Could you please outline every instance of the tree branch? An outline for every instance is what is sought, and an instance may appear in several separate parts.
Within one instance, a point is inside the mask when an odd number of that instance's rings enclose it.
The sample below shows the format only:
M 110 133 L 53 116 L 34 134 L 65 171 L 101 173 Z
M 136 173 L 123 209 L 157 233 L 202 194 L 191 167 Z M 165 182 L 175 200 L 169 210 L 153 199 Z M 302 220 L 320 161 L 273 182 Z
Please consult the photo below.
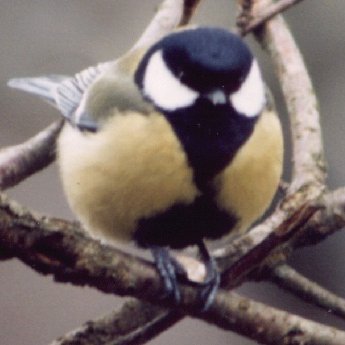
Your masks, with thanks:
M 345 300 L 325 289 L 316 283 L 311 281 L 287 265 L 280 265 L 269 271 L 268 277 L 271 281 L 309 303 L 316 305 L 338 316 L 343 319 L 345 319 Z
M 246 0 L 242 1 L 241 9 L 242 8 L 241 14 L 237 18 L 236 23 L 240 34 L 244 36 L 245 35 L 254 30 L 259 26 L 269 20 L 276 15 L 282 13 L 291 7 L 302 1 L 303 0 L 282 0 L 275 2 L 264 8 L 253 17 L 250 10 L 253 4 Z M 243 10 L 244 6 L 246 8 L 244 12 Z M 244 3 L 244 2 L 246 2 L 246 7 Z
M 0 155 L 0 169 L 0 188 L 4 189 L 20 182 L 27 177 L 38 170 L 50 164 L 55 158 L 55 140 L 58 134 L 52 133 L 52 137 L 48 136 L 45 140 L 43 134 L 37 137 L 44 139 L 41 146 L 37 145 L 27 145 L 27 143 L 9 149 L 10 155 L 7 153 L 3 156 Z M 152 43 L 168 33 L 179 25 L 184 25 L 188 23 L 200 0 L 165 0 L 145 31 L 132 49 L 148 44 Z M 151 312 L 151 317 L 156 320 L 156 324 L 151 322 L 146 327 L 141 327 L 141 332 L 152 333 L 157 332 L 166 324 L 165 320 L 169 319 L 171 316 L 169 311 L 167 317 L 157 312 L 156 308 L 152 307 Z M 140 312 L 141 308 L 138 308 L 138 315 L 131 315 L 136 319 L 142 319 Z M 7 255 L 3 250 L 0 254 L 0 258 L 6 259 Z M 143 304 L 143 308 L 150 309 L 149 305 Z M 26 147 L 33 148 L 27 152 Z M 83 332 L 78 332 L 79 336 Z M 137 302 L 139 306 L 141 302 Z
M 79 285 L 88 284 L 105 292 L 136 296 L 154 302 L 161 291 L 159 278 L 150 264 L 109 248 L 105 248 L 76 231 L 77 227 L 67 222 L 32 215 L 21 208 L 5 202 L 0 210 L 0 259 L 15 255 L 43 273 L 53 273 L 57 281 L 71 281 Z M 262 239 L 284 224 L 288 214 L 298 214 L 307 200 L 313 200 L 320 195 L 324 185 L 324 162 L 317 104 L 305 66 L 291 35 L 283 21 L 275 17 L 267 27 L 264 36 L 269 51 L 275 61 L 291 118 L 294 147 L 294 167 L 293 182 L 289 189 L 289 194 L 283 203 L 265 223 L 254 230 L 251 238 Z M 333 334 L 330 328 L 276 310 L 230 293 L 220 292 L 211 311 L 203 316 L 196 312 L 196 293 L 192 287 L 185 286 L 183 290 L 184 302 L 184 311 L 218 325 L 226 329 L 230 329 L 267 344 L 283 343 L 288 344 L 304 344 L 309 341 L 315 344 L 345 344 L 343 332 L 337 331 Z M 187 22 L 199 1 L 166 0 L 163 6 L 134 47 L 138 47 L 156 41 L 177 26 Z M 142 317 L 142 313 L 149 313 L 153 321 L 143 319 L 143 323 L 127 329 L 118 336 L 116 344 L 134 344 L 155 334 L 181 319 L 184 316 L 173 311 L 166 311 L 141 302 L 136 302 L 135 317 Z M 266 12 L 257 12 L 257 21 L 264 20 L 263 15 L 270 17 L 275 14 L 278 6 L 287 6 L 289 1 L 283 0 L 276 4 L 271 3 Z M 332 220 L 332 229 L 344 224 L 343 213 L 339 215 L 335 213 L 327 217 Z M 94 321 L 91 328 L 101 330 L 111 318 Z M 236 275 L 233 267 L 231 282 L 236 281 L 236 277 L 244 278 L 249 272 L 242 269 Z M 265 243 L 270 243 L 273 249 L 277 246 L 270 239 L 257 248 L 263 261 Z M 318 210 L 303 228 L 311 230 L 310 224 L 324 211 Z M 73 337 L 87 333 L 87 326 L 72 334 L 68 341 L 72 341 Z M 126 306 L 118 313 L 112 314 L 113 320 L 126 315 Z M 86 255 L 89 249 L 96 256 L 91 258 Z M 250 259 L 248 268 L 255 268 L 254 262 Z M 302 190 L 302 187 L 313 185 L 312 189 Z M 226 260 L 233 258 L 228 250 Z M 246 259 L 255 257 L 252 251 Z M 43 234 L 35 230 L 49 230 Z M 269 318 L 260 318 L 261 314 Z M 256 1 L 262 4 L 266 1 Z
M 0 152 L 0 190 L 4 190 L 17 184 L 28 177 L 49 165 L 55 158 L 55 141 L 61 129 L 63 121 L 57 121 L 33 137 L 21 144 L 2 149 Z
M 317 244 L 324 240 L 329 236 L 345 227 L 345 186 L 334 191 L 330 191 L 321 197 L 316 204 L 311 203 L 310 207 L 316 207 L 317 211 L 313 213 L 306 224 L 298 230 L 298 234 L 289 243 L 289 252 L 296 248 Z M 290 208 L 284 208 L 282 209 L 278 206 L 271 216 L 242 236 L 236 239 L 226 247 L 215 250 L 213 254 L 216 256 L 220 266 L 224 268 L 229 267 L 231 263 L 240 259 L 244 254 L 258 246 L 278 228 L 281 227 L 285 220 L 288 224 L 289 217 L 293 212 L 299 208 L 299 204 L 293 204 L 294 200 L 300 201 L 298 198 L 289 198 L 289 204 Z M 290 209 L 291 214 L 285 213 Z
M 298 234 L 284 251 L 284 253 L 277 254 L 275 253 L 262 265 L 262 261 L 258 260 L 261 264 L 257 270 L 251 272 L 250 278 L 257 280 L 264 280 L 268 279 L 291 292 L 296 296 L 308 302 L 332 312 L 339 317 L 344 318 L 345 306 L 345 301 L 341 298 L 321 287 L 317 284 L 300 275 L 291 268 L 286 265 L 277 265 L 277 262 L 285 262 L 288 254 L 290 254 L 293 248 L 315 244 L 320 242 L 335 232 L 341 230 L 345 227 L 345 188 L 341 188 L 335 191 L 330 192 L 324 196 L 323 201 L 318 204 L 319 208 L 309 219 L 307 223 L 299 229 Z M 236 266 L 244 266 L 247 272 L 251 270 L 246 267 L 246 253 L 250 253 L 250 251 L 258 251 L 266 240 L 262 238 L 266 236 L 270 237 L 275 225 L 269 218 L 265 223 L 257 226 L 252 231 L 235 241 L 224 250 L 217 250 L 215 254 L 220 267 L 230 267 L 229 270 L 236 270 Z M 237 277 L 233 283 L 240 281 L 241 275 L 237 273 Z M 234 268 L 231 267 L 231 262 L 235 262 Z M 254 261 L 255 257 L 250 261 Z
M 84 345 L 101 344 L 126 345 L 141 344 L 146 342 L 153 338 L 160 333 L 162 328 L 166 329 L 176 322 L 180 317 L 178 311 L 170 311 L 154 305 L 133 299 L 131 299 L 124 304 L 120 310 L 93 321 L 89 321 L 79 328 L 54 341 L 51 345 Z
M 6 148 L 0 151 L 0 191 L 14 186 L 33 174 L 46 167 L 55 160 L 55 141 L 58 136 L 64 121 L 58 121 L 22 144 Z M 187 24 L 199 4 L 200 0 L 165 0 L 146 29 L 132 49 L 134 49 L 147 44 L 151 44 L 170 32 L 177 26 Z
M 222 286 L 226 287 L 228 289 L 236 286 L 246 278 L 248 274 L 256 268 L 260 267 L 265 260 L 276 250 L 286 244 L 286 242 L 294 236 L 298 235 L 298 232 L 320 208 L 319 206 L 309 204 L 305 204 L 304 206 L 298 209 L 295 213 L 288 216 L 286 218 L 277 228 L 270 232 L 266 238 L 255 245 L 239 258 L 231 265 L 225 268 L 223 272 Z
M 327 238 L 329 236 L 345 227 L 345 186 L 334 191 L 329 192 L 323 196 L 320 202 L 323 206 L 323 210 L 315 214 L 305 228 L 301 231 L 301 235 L 297 238 L 293 244 L 295 248 L 303 246 L 316 244 Z
M 188 23 L 196 8 L 200 2 L 200 0 L 165 0 L 160 6 L 156 14 L 139 39 L 134 45 L 131 50 L 134 50 L 141 47 L 152 44 L 171 32 L 172 30 L 181 25 L 184 25 Z
M 64 282 L 68 281 L 78 285 L 87 285 L 98 289 L 104 292 L 122 295 L 129 295 L 149 301 L 172 307 L 172 302 L 159 297 L 165 293 L 159 277 L 152 264 L 110 247 L 105 246 L 88 238 L 74 225 L 65 221 L 47 218 L 32 214 L 17 204 L 10 203 L 2 194 L 0 213 L 0 228 L 1 250 L 5 249 L 8 254 L 15 255 L 41 273 L 54 275 L 55 280 Z M 181 311 L 205 320 L 226 329 L 234 331 L 267 344 L 275 344 L 283 338 L 286 344 L 304 344 L 308 341 L 316 345 L 321 344 L 343 344 L 345 340 L 345 333 L 287 313 L 275 309 L 239 296 L 234 293 L 219 292 L 214 303 L 208 312 L 200 314 L 197 289 L 191 286 L 182 286 L 181 290 L 183 298 Z
M 308 344 L 319 345 L 343 345 L 345 340 L 345 332 L 340 331 L 328 326 L 304 319 L 300 317 L 262 304 L 242 297 L 234 293 L 219 294 L 210 312 L 206 313 L 202 318 L 224 329 L 231 330 L 250 338 L 261 344 L 272 345 L 282 344 L 287 345 L 304 345 Z
M 263 44 L 272 59 L 283 93 L 291 123 L 291 127 L 293 150 L 293 171 L 292 182 L 289 188 L 290 195 L 303 187 L 313 185 L 315 189 L 309 192 L 311 197 L 318 196 L 323 189 L 325 178 L 325 162 L 323 146 L 318 102 L 306 67 L 304 61 L 292 35 L 282 16 L 277 15 L 262 26 L 262 30 L 256 32 L 256 36 Z M 275 4 L 270 0 L 255 1 L 252 9 L 253 13 L 260 13 L 260 9 Z

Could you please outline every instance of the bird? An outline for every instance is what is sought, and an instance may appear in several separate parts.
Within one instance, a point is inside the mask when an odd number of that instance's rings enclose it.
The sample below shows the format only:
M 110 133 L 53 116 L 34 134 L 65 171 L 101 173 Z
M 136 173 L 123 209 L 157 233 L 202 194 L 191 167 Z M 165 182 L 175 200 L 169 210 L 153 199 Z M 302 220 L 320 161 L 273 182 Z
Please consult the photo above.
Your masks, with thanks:
M 205 242 L 242 234 L 267 210 L 275 194 L 281 177 L 283 157 L 283 140 L 280 122 L 256 59 L 242 38 L 226 29 L 216 27 L 198 26 L 181 28 L 172 32 L 150 45 L 131 50 L 118 59 L 88 68 L 73 76 L 53 75 L 31 78 L 16 78 L 9 81 L 8 85 L 37 95 L 55 106 L 66 120 L 57 143 L 57 157 L 63 188 L 71 209 L 90 235 L 108 243 L 133 242 L 140 247 L 151 251 L 167 295 L 179 303 L 181 299 L 180 284 L 183 279 L 188 281 L 183 268 L 171 253 L 171 249 L 181 249 L 195 245 L 206 268 L 206 279 L 200 284 L 200 302 L 204 311 L 212 304 L 220 283 L 220 272 Z

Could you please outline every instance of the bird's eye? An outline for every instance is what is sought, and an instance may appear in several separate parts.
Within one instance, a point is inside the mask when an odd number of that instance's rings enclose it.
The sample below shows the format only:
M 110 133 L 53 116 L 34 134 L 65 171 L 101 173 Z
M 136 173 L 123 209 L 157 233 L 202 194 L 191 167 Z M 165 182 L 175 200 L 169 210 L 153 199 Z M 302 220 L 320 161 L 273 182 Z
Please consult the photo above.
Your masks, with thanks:
M 233 106 L 237 112 L 242 114 L 248 117 L 253 117 L 258 115 L 262 110 L 265 104 L 265 88 L 257 62 L 254 60 L 252 64 L 249 72 L 245 80 L 241 84 L 238 90 L 231 95 L 230 96 L 230 100 Z
M 163 58 L 162 51 L 156 51 L 151 57 L 147 65 L 143 82 L 143 92 L 156 106 L 164 110 L 173 111 L 179 108 L 182 108 L 190 106 L 195 102 L 198 97 L 198 93 L 185 85 L 170 71 Z

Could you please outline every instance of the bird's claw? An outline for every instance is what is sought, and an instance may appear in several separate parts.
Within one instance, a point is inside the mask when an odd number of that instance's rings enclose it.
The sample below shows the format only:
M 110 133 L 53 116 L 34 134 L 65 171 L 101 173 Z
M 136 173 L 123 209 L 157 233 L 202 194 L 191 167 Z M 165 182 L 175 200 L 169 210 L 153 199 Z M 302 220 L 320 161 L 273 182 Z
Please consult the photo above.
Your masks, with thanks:
M 179 288 L 178 283 L 179 278 L 184 280 L 187 279 L 187 274 L 183 267 L 174 258 L 170 256 L 168 251 L 166 248 L 158 247 L 152 247 L 151 249 L 156 265 L 158 271 L 163 282 L 164 287 L 165 291 L 165 298 L 172 298 L 176 305 L 180 304 L 181 300 L 181 293 Z
M 206 277 L 204 281 L 200 283 L 193 282 L 189 280 L 186 271 L 180 263 L 170 255 L 167 249 L 163 247 L 151 247 L 152 254 L 154 258 L 156 265 L 164 286 L 165 294 L 162 298 L 169 298 L 173 300 L 177 306 L 181 303 L 181 293 L 178 282 L 182 282 L 189 283 L 197 287 L 199 290 L 200 312 L 206 312 L 212 304 L 214 300 L 220 284 L 220 275 L 218 271 L 216 263 L 212 257 L 208 253 L 206 246 L 202 242 L 199 246 L 200 253 L 206 267 Z

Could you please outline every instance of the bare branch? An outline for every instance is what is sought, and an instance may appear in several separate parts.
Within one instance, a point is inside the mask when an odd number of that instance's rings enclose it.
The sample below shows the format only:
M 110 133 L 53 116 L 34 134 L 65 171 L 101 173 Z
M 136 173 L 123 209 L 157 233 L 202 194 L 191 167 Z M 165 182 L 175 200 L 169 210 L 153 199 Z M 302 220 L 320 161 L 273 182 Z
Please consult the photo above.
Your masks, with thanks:
M 222 279 L 222 285 L 228 289 L 231 287 L 237 286 L 248 274 L 250 272 L 261 265 L 264 260 L 275 250 L 280 247 L 293 237 L 314 214 L 319 209 L 316 205 L 306 204 L 297 210 L 294 214 L 290 215 L 272 232 L 261 242 L 250 249 L 246 254 L 242 256 L 223 272 L 224 279 Z
M 289 234 L 289 226 L 293 225 L 293 214 L 298 215 L 302 216 L 298 222 L 299 226 L 298 232 L 293 236 L 293 241 L 289 241 L 288 245 L 284 252 L 282 259 L 286 259 L 287 254 L 297 247 L 301 247 L 319 243 L 327 237 L 345 227 L 345 187 L 328 193 L 324 197 L 318 200 L 317 204 L 305 204 L 305 213 L 298 211 L 300 206 L 291 204 L 295 200 L 290 198 L 291 213 L 287 213 L 289 208 L 285 209 L 277 208 L 272 215 L 263 222 L 255 227 L 249 232 L 238 238 L 224 248 L 219 248 L 212 253 L 216 258 L 219 266 L 223 269 L 229 269 L 233 263 L 244 258 L 250 251 L 257 250 L 261 252 L 260 248 L 266 242 L 271 245 L 270 236 L 273 242 L 275 229 L 285 229 L 287 237 Z M 286 242 L 283 241 L 283 247 L 286 247 Z M 281 249 L 279 245 L 275 248 Z M 290 216 L 292 218 L 290 224 Z
M 238 16 L 237 21 L 237 25 L 239 29 L 239 33 L 244 36 L 251 31 L 255 30 L 259 26 L 270 19 L 276 15 L 285 11 L 294 5 L 295 5 L 303 0 L 279 0 L 281 1 L 275 2 L 264 8 L 253 17 L 250 12 L 250 5 L 247 1 L 247 7 L 246 11 L 242 11 L 241 15 Z M 243 3 L 242 8 L 243 10 Z
M 273 240 L 275 236 L 274 233 L 276 229 L 285 229 L 288 233 L 289 225 L 289 216 L 292 216 L 295 211 L 298 216 L 298 210 L 301 206 L 301 201 L 302 197 L 293 199 L 292 197 L 283 209 L 279 204 L 272 215 L 242 236 L 235 239 L 225 247 L 219 248 L 213 252 L 214 257 L 216 257 L 218 265 L 224 270 L 232 266 L 232 264 L 239 260 L 257 247 L 259 247 L 267 241 L 272 244 L 270 237 L 271 235 Z M 302 216 L 300 225 L 304 222 Z M 314 207 L 311 203 L 309 206 Z M 307 207 L 305 203 L 303 207 Z M 309 211 L 305 213 L 307 215 Z
M 87 285 L 98 289 L 104 292 L 132 296 L 171 307 L 171 302 L 159 298 L 163 293 L 162 285 L 153 265 L 145 261 L 123 253 L 113 248 L 104 246 L 97 242 L 85 237 L 78 227 L 65 221 L 32 215 L 20 206 L 9 202 L 5 197 L 1 195 L 0 222 L 0 248 L 5 250 L 8 255 L 14 255 L 40 272 L 46 274 L 53 274 L 57 281 L 68 281 L 78 285 Z M 296 339 L 311 339 L 313 344 L 343 344 L 345 340 L 345 333 L 325 327 L 299 317 L 291 315 L 239 296 L 235 294 L 219 291 L 214 304 L 207 313 L 199 314 L 198 309 L 199 304 L 197 290 L 191 286 L 181 286 L 183 298 L 183 311 L 224 328 L 232 330 L 268 344 L 276 344 L 277 340 L 289 335 L 289 339 L 285 344 L 299 344 Z M 164 314 L 156 320 L 160 322 L 166 318 L 171 321 L 170 325 L 180 319 L 169 314 Z
M 262 32 L 256 35 L 264 45 L 270 55 L 275 66 L 276 72 L 279 79 L 291 122 L 291 126 L 293 149 L 293 178 L 289 190 L 291 194 L 303 186 L 312 185 L 316 187 L 316 194 L 320 193 L 325 180 L 325 162 L 322 139 L 322 135 L 318 103 L 315 94 L 308 72 L 300 52 L 290 31 L 283 18 L 279 14 L 264 24 Z M 255 2 L 253 9 L 254 13 L 264 6 L 272 5 L 272 0 L 263 0 Z
M 279 15 L 268 22 L 257 37 L 265 42 L 274 61 L 278 67 L 277 71 L 282 87 L 292 122 L 292 128 L 294 148 L 294 172 L 293 181 L 286 196 L 270 218 L 250 232 L 247 241 L 252 244 L 256 243 L 259 250 L 271 233 L 283 225 L 285 219 L 298 210 L 309 200 L 316 201 L 324 189 L 324 181 L 325 177 L 323 151 L 319 118 L 315 97 L 312 91 L 312 86 L 302 58 L 296 45 L 283 19 Z M 266 9 L 275 4 L 268 0 L 255 1 L 251 0 L 238 0 L 242 8 L 243 18 L 250 18 L 250 14 L 255 18 L 256 13 L 265 13 Z M 222 257 L 221 261 L 227 265 L 231 262 L 232 257 L 229 248 L 218 252 Z M 308 120 L 303 119 L 307 116 Z M 308 188 L 300 188 L 308 186 Z
M 320 201 L 320 205 L 323 205 L 320 211 L 315 214 L 301 232 L 299 237 L 295 239 L 293 244 L 294 248 L 309 245 L 316 244 L 327 238 L 329 236 L 345 227 L 345 188 L 343 187 L 325 194 Z
M 17 257 L 40 273 L 54 275 L 57 281 L 69 281 L 77 285 L 90 285 L 106 293 L 116 293 L 120 295 L 131 295 L 131 289 L 137 290 L 140 286 L 144 293 L 154 292 L 158 297 L 160 282 L 153 265 L 145 261 L 110 247 L 103 246 L 98 242 L 86 237 L 79 227 L 67 221 L 49 218 L 31 213 L 19 205 L 8 201 L 5 196 L 1 194 L 0 201 L 1 205 L 0 214 L 0 248 L 7 253 Z M 117 283 L 114 282 L 114 277 L 117 277 Z
M 305 226 L 300 228 L 297 237 L 290 244 L 291 248 L 284 251 L 283 255 L 276 255 L 264 263 L 268 264 L 265 268 L 261 265 L 257 271 L 253 272 L 252 278 L 259 279 L 266 279 L 266 277 L 276 283 L 280 286 L 287 289 L 298 297 L 326 309 L 343 318 L 345 310 L 345 301 L 317 284 L 300 275 L 287 266 L 283 265 L 276 266 L 277 261 L 285 262 L 287 254 L 289 254 L 294 247 L 316 244 L 335 232 L 345 228 L 345 188 L 341 188 L 325 195 L 318 205 L 318 209 L 311 217 Z M 266 240 L 261 239 L 270 234 L 274 228 L 270 229 L 270 226 L 275 224 L 275 214 L 268 221 L 256 227 L 249 233 L 237 240 L 225 250 L 219 250 L 216 252 L 218 256 L 218 261 L 222 267 L 229 267 L 231 262 L 235 262 L 234 268 L 229 268 L 230 272 L 242 263 L 245 268 L 246 252 L 250 257 L 250 251 L 261 247 Z M 236 274 L 235 284 L 240 281 L 241 275 Z
M 62 127 L 62 120 L 54 123 L 39 133 L 22 144 L 2 149 L 0 152 L 0 189 L 4 190 L 17 184 L 28 177 L 49 165 L 55 158 L 55 141 Z
M 300 317 L 259 303 L 240 296 L 234 293 L 223 294 L 219 293 L 215 302 L 210 311 L 203 316 L 203 319 L 225 329 L 231 330 L 255 340 L 260 344 L 273 345 L 281 344 L 288 345 L 304 345 L 308 344 L 319 345 L 343 345 L 345 340 L 345 332 L 340 331 L 328 326 L 304 319 Z
M 53 273 L 58 281 L 66 280 L 79 285 L 89 285 L 97 288 L 105 292 L 115 293 L 120 295 L 129 294 L 134 285 L 137 290 L 141 286 L 146 299 L 150 300 L 152 296 L 156 299 L 159 294 L 161 284 L 153 266 L 145 261 L 110 247 L 104 247 L 100 243 L 89 238 L 75 224 L 60 220 L 43 217 L 31 213 L 19 205 L 9 201 L 4 195 L 0 195 L 0 248 L 8 254 L 15 256 L 42 273 Z M 257 252 L 259 246 L 255 243 L 251 244 L 249 257 L 255 256 L 256 260 L 247 261 L 244 256 L 246 269 L 252 269 L 257 266 L 259 262 L 269 255 L 272 250 L 294 235 L 296 230 L 312 216 L 318 210 L 312 205 L 307 205 L 285 221 L 277 230 L 261 243 L 264 248 L 270 248 L 263 255 L 261 251 Z M 115 275 L 117 277 L 116 290 L 111 282 Z M 134 281 L 130 281 L 127 272 L 132 272 Z M 144 291 L 148 283 L 151 291 Z M 232 272 L 232 280 L 238 277 Z M 243 270 L 235 270 L 243 275 Z
M 198 6 L 201 0 L 184 0 L 184 12 L 181 20 L 179 24 L 179 26 L 187 25 L 190 21 Z
M 33 145 L 34 152 L 29 154 L 23 149 L 31 146 L 26 144 L 10 148 L 3 157 L 4 167 L 2 170 L 0 165 L 0 187 L 6 188 L 19 182 L 37 170 L 43 168 L 52 162 L 55 157 L 55 141 L 58 131 L 55 136 L 48 140 L 45 149 L 49 151 L 49 155 L 37 145 Z M 185 0 L 177 1 L 166 0 L 161 6 L 157 13 L 141 37 L 132 49 L 136 48 L 143 45 L 152 43 L 168 33 L 177 26 L 187 24 L 191 18 L 200 0 Z M 175 313 L 167 312 L 167 315 L 157 312 L 157 308 L 152 306 L 150 312 L 151 316 L 156 322 L 149 322 L 146 326 L 142 326 L 138 328 L 137 332 L 133 332 L 127 335 L 130 339 L 135 333 L 134 339 L 139 339 L 141 334 L 147 339 L 148 335 L 159 331 L 163 326 L 168 327 L 166 320 L 172 320 Z M 144 303 L 141 307 L 141 302 L 137 302 L 138 306 L 137 314 L 134 319 L 143 319 L 139 312 L 146 307 L 146 310 L 150 309 L 149 305 Z M 34 157 L 32 172 L 30 172 L 29 162 L 25 164 L 25 169 L 21 170 L 18 166 L 24 167 L 22 162 L 27 162 L 30 157 Z M 0 259 L 8 258 L 3 249 L 0 253 Z M 76 333 L 79 336 L 84 333 L 81 331 Z M 38 139 L 45 135 L 39 134 Z M 67 337 L 71 342 L 73 337 Z M 86 333 L 89 328 L 84 328 Z M 85 334 L 86 340 L 89 334 Z M 121 317 L 122 312 L 117 316 Z M 0 163 L 2 158 L 0 154 Z M 35 162 L 43 162 L 38 164 Z M 134 343 L 132 339 L 131 343 Z
M 112 248 L 102 246 L 77 231 L 78 227 L 67 222 L 33 215 L 20 207 L 7 202 L 5 198 L 1 196 L 0 219 L 0 259 L 16 256 L 42 273 L 54 274 L 56 281 L 70 281 L 78 285 L 90 285 L 108 293 L 133 296 L 157 303 L 157 298 L 162 292 L 160 280 L 151 264 L 120 252 Z M 291 118 L 294 147 L 294 169 L 293 182 L 289 189 L 289 195 L 282 205 L 263 225 L 256 228 L 253 233 L 256 241 L 270 235 L 255 249 L 260 255 L 260 262 L 275 248 L 283 243 L 298 228 L 310 229 L 310 223 L 327 219 L 332 221 L 331 226 L 324 226 L 329 230 L 344 224 L 344 217 L 334 211 L 344 210 L 344 205 L 333 208 L 334 214 L 326 215 L 321 209 L 308 215 L 303 214 L 303 206 L 306 201 L 315 199 L 321 194 L 324 182 L 324 161 L 317 105 L 310 81 L 301 57 L 291 35 L 283 21 L 278 17 L 267 24 L 263 37 L 276 65 Z M 304 344 L 309 342 L 315 344 L 344 344 L 344 333 L 280 311 L 244 298 L 232 293 L 219 292 L 214 305 L 208 313 L 199 315 L 196 309 L 198 303 L 196 289 L 185 285 L 182 289 L 184 312 L 200 317 L 221 327 L 232 330 L 266 344 Z M 123 316 L 127 313 L 126 305 L 120 312 L 112 314 L 113 318 L 97 320 L 86 325 L 55 344 L 72 344 L 73 339 L 88 334 L 88 330 L 97 330 L 101 332 L 109 326 L 109 340 L 112 334 L 118 338 L 116 344 L 133 344 L 156 334 L 180 320 L 184 315 L 151 306 L 145 303 L 135 302 L 135 316 L 140 317 L 149 312 L 151 320 L 143 318 L 143 322 L 119 332 L 111 328 L 111 321 Z M 177 26 L 188 21 L 199 1 L 166 0 L 134 48 L 154 42 Z M 254 259 L 257 254 L 252 251 L 230 271 L 230 285 L 242 280 L 257 264 Z M 258 21 L 264 13 L 268 17 L 274 15 L 274 3 L 264 0 L 255 2 L 270 4 L 266 12 L 256 12 Z M 298 215 L 302 212 L 301 218 L 289 228 L 285 222 L 289 215 Z M 281 242 L 275 242 L 274 236 L 285 230 L 289 232 L 281 237 Z M 281 0 L 276 6 L 288 5 L 286 0 Z M 306 185 L 314 185 L 312 189 L 301 191 Z M 265 247 L 268 243 L 270 247 L 265 256 Z M 164 305 L 171 306 L 167 301 L 161 300 Z M 301 225 L 308 221 L 308 226 Z M 227 259 L 232 256 L 227 252 Z M 272 233 L 275 228 L 278 232 Z
M 300 298 L 301 298 L 308 302 L 318 306 L 344 319 L 345 319 L 345 300 L 328 291 L 316 283 L 309 280 L 287 265 L 279 265 L 269 272 L 269 279 L 271 280 L 279 286 L 289 291 Z
M 135 44 L 131 50 L 134 50 L 141 47 L 152 44 L 169 33 L 178 26 L 187 24 L 191 18 L 200 0 L 165 0 L 160 6 L 156 14 L 144 32 L 139 39 Z
M 22 144 L 6 148 L 0 151 L 0 190 L 4 190 L 17 184 L 34 173 L 44 168 L 54 161 L 55 157 L 55 141 L 59 133 L 62 126 L 62 120 L 53 124 L 32 138 Z M 148 44 L 152 43 L 173 30 L 176 26 L 187 24 L 194 12 L 200 0 L 165 0 L 147 28 L 132 49 Z
M 87 322 L 79 328 L 54 341 L 51 345 L 94 345 L 98 344 L 127 345 L 141 344 L 148 341 L 160 333 L 162 328 L 165 329 L 169 327 L 178 320 L 180 319 L 179 313 L 175 311 L 169 311 L 154 305 L 132 299 L 124 303 L 120 310 L 112 313 L 97 320 Z

